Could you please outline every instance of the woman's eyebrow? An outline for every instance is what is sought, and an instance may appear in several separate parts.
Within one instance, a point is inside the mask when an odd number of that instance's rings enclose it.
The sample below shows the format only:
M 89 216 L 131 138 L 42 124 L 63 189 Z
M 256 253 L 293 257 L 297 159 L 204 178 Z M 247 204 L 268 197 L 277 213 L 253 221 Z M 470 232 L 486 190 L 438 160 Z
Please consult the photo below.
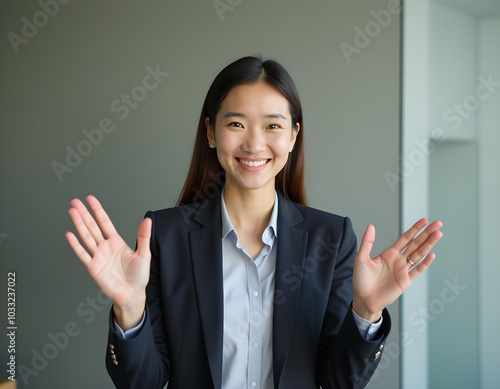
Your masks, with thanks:
M 230 111 L 223 116 L 223 118 L 234 117 L 246 117 L 246 115 L 242 113 L 238 112 Z
M 279 119 L 287 120 L 285 116 L 280 113 L 270 113 L 272 114 L 265 115 L 264 118 L 281 118 Z
M 230 111 L 225 114 L 224 114 L 223 118 L 236 117 L 246 117 L 246 115 L 244 113 L 232 111 Z M 265 118 L 279 118 L 285 120 L 287 120 L 285 116 L 280 113 L 272 113 L 262 116 Z

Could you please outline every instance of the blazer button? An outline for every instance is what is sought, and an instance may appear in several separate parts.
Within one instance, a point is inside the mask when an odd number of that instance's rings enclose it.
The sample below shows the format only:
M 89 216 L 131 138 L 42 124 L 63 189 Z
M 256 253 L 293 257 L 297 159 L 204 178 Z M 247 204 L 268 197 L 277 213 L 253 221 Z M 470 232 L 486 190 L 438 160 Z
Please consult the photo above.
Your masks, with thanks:
M 115 346 L 113 344 L 109 344 L 109 351 L 111 355 L 112 362 L 115 366 L 118 365 L 117 357 L 115 353 Z
M 375 358 L 374 359 L 376 360 L 380 357 L 381 353 L 380 351 L 377 351 L 375 355 Z

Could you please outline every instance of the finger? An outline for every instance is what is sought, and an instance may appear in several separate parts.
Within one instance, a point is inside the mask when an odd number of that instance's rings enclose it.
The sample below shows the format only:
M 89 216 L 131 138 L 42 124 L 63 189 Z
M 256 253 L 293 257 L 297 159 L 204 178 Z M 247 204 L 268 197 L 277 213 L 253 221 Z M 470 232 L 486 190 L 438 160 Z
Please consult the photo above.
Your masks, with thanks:
M 138 230 L 137 247 L 136 253 L 142 257 L 150 257 L 150 241 L 152 224 L 152 220 L 148 217 L 143 220 L 140 225 Z
M 415 237 L 428 223 L 428 219 L 424 218 L 418 221 L 407 231 L 394 243 L 393 247 L 401 253 L 407 246 Z
M 98 225 L 106 237 L 109 237 L 117 233 L 117 232 L 111 220 L 100 203 L 95 196 L 89 195 L 86 199 L 90 206 L 97 220 Z
M 409 276 L 411 281 L 412 282 L 429 267 L 436 257 L 437 256 L 433 253 L 429 253 L 425 259 L 423 260 L 418 264 L 409 272 Z
M 366 230 L 363 236 L 358 253 L 362 258 L 366 257 L 370 258 L 370 254 L 375 240 L 375 234 L 376 234 L 374 225 L 370 224 L 371 225 L 368 225 Z
M 80 238 L 87 249 L 92 255 L 95 251 L 97 244 L 94 237 L 89 230 L 88 226 L 84 221 L 82 217 L 80 212 L 75 208 L 71 208 L 68 213 L 75 227 Z
M 411 259 L 414 263 L 418 263 L 429 253 L 436 243 L 440 240 L 443 235 L 442 231 L 437 230 L 427 237 L 427 239 L 410 255 Z
M 82 201 L 78 199 L 73 199 L 70 203 L 79 213 L 88 230 L 94 239 L 97 244 L 104 240 L 103 234 L 102 233 L 94 218 Z
M 443 226 L 442 221 L 437 220 L 432 223 L 424 230 L 414 239 L 410 243 L 406 248 L 404 252 L 406 256 L 414 256 L 414 252 L 420 248 L 429 238 L 431 236 Z M 438 242 L 435 240 L 434 244 Z M 439 240 L 442 235 L 441 235 L 438 240 Z M 429 249 L 428 251 L 430 251 L 430 247 Z
M 66 232 L 65 236 L 71 248 L 72 248 L 76 255 L 85 266 L 88 266 L 91 262 L 92 258 L 91 257 L 88 253 L 81 245 L 76 237 L 73 233 L 68 231 L 69 232 Z

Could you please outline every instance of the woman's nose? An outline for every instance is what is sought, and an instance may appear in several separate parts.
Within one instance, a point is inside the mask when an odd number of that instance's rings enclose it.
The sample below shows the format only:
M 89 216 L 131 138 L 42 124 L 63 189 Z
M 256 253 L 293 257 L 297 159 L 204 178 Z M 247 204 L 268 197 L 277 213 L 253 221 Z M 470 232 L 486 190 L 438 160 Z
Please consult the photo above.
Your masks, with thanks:
M 252 154 L 256 154 L 265 150 L 266 148 L 266 144 L 264 134 L 257 130 L 249 130 L 242 146 L 243 150 L 247 152 Z

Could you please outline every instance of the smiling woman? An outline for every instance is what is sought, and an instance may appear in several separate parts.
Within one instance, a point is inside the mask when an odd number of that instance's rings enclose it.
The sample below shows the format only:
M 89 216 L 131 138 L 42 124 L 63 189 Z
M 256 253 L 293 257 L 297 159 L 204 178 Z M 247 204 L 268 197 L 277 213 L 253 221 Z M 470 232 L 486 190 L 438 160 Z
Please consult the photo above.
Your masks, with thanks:
M 303 204 L 307 203 L 304 182 L 304 155 L 302 121 L 302 106 L 294 83 L 288 72 L 277 62 L 270 60 L 265 61 L 255 57 L 244 57 L 226 67 L 215 79 L 207 94 L 200 116 L 191 164 L 181 196 L 178 204 L 191 204 L 198 190 L 203 193 L 205 187 L 211 183 L 210 177 L 216 177 L 218 173 L 224 170 L 218 158 L 220 151 L 214 152 L 207 146 L 207 135 L 212 146 L 216 146 L 215 131 L 216 127 L 222 130 L 222 124 L 243 129 L 242 119 L 248 120 L 257 117 L 271 126 L 266 132 L 288 133 L 289 148 L 294 147 L 293 151 L 285 162 L 284 168 L 276 172 L 276 186 L 287 199 Z M 246 152 L 242 151 L 248 162 L 254 162 L 248 152 L 248 147 L 255 147 L 246 143 Z M 255 123 L 247 123 L 253 127 L 247 128 L 246 134 L 255 134 Z M 249 105 L 248 102 L 258 102 L 259 106 Z M 246 112 L 252 108 L 260 112 Z M 252 97 L 244 95 L 252 91 Z M 230 99 L 225 98 L 231 93 Z M 260 100 L 265 95 L 266 100 Z M 224 112 L 220 109 L 224 105 Z
M 225 172 L 226 182 L 226 191 L 238 188 L 247 189 L 262 189 L 268 192 L 274 193 L 274 179 L 284 167 L 288 159 L 288 155 L 292 150 L 300 127 L 298 123 L 292 124 L 288 101 L 275 88 L 264 82 L 259 82 L 255 84 L 245 84 L 234 87 L 225 98 L 214 122 L 210 124 L 210 118 L 206 117 L 206 122 L 208 142 L 217 149 L 217 159 Z
M 367 384 L 379 362 L 391 325 L 390 317 L 385 307 L 395 301 L 430 264 L 436 255 L 428 253 L 441 237 L 439 220 L 427 226 L 428 219 L 422 219 L 376 258 L 369 257 L 376 231 L 371 224 L 363 237 L 359 252 L 350 219 L 305 206 L 303 129 L 301 104 L 292 78 L 279 63 L 257 57 L 245 57 L 222 69 L 209 90 L 201 112 L 190 169 L 177 207 L 147 213 L 139 228 L 136 251 L 128 247 L 95 197 L 87 197 L 94 218 L 80 200 L 74 199 L 69 213 L 86 250 L 71 231 L 65 234 L 69 243 L 103 293 L 112 300 L 106 361 L 108 371 L 117 388 L 161 388 L 168 382 L 169 389 L 184 388 L 238 389 L 243 388 L 362 388 Z M 200 203 L 198 194 L 212 192 L 214 185 L 218 188 L 215 195 Z

